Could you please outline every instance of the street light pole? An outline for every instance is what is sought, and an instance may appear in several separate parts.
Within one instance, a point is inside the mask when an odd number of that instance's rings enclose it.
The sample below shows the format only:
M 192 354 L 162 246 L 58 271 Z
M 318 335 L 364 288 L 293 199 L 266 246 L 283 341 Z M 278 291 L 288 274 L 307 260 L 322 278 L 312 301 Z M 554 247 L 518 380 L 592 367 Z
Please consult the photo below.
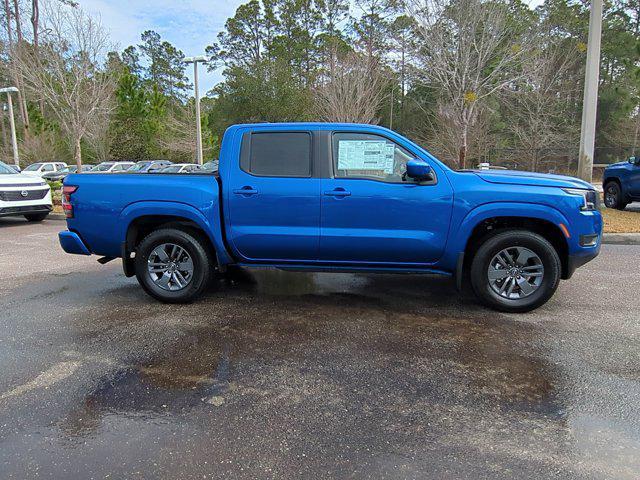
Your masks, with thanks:
M 593 168 L 597 105 L 600 61 L 601 34 L 602 24 L 603 0 L 591 0 L 591 5 L 588 40 L 582 117 L 578 165 L 578 176 L 585 181 L 592 182 Z
M 194 67 L 194 79 L 195 99 L 196 121 L 196 163 L 202 166 L 203 162 L 202 132 L 201 127 L 200 104 L 198 77 L 198 62 L 206 63 L 208 59 L 206 56 L 197 56 L 195 57 L 187 57 L 183 60 L 187 63 L 193 63 Z
M 19 168 L 19 155 L 18 151 L 16 133 L 14 117 L 12 100 L 11 93 L 17 93 L 18 89 L 15 87 L 0 88 L 0 93 L 7 93 L 8 102 L 9 118 L 11 134 L 12 145 L 13 151 L 13 158 L 15 166 Z

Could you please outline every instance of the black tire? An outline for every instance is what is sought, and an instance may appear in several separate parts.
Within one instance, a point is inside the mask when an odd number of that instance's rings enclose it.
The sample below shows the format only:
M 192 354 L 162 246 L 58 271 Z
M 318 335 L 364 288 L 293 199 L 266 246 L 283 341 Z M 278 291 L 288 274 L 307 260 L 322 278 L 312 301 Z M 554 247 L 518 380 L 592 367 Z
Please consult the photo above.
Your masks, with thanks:
M 557 289 L 561 276 L 561 263 L 558 254 L 552 245 L 542 236 L 526 230 L 510 230 L 498 233 L 486 239 L 481 245 L 473 258 L 470 275 L 472 288 L 479 300 L 488 307 L 504 312 L 519 313 L 530 311 L 546 303 Z M 505 298 L 494 291 L 490 283 L 488 273 L 490 263 L 495 256 L 504 249 L 522 247 L 531 251 L 538 256 L 544 269 L 541 283 L 533 293 L 522 298 Z
M 44 220 L 48 215 L 48 212 L 44 213 L 25 214 L 24 216 L 28 222 L 40 222 Z
M 604 186 L 604 202 L 606 207 L 614 209 L 624 210 L 628 204 L 624 199 L 620 186 L 617 182 L 613 181 L 608 181 Z
M 135 272 L 138 281 L 147 294 L 162 302 L 169 303 L 188 303 L 194 300 L 204 292 L 211 280 L 215 272 L 215 262 L 205 240 L 195 232 L 186 232 L 182 230 L 173 228 L 164 228 L 148 234 L 137 247 L 135 257 Z M 149 257 L 156 247 L 166 243 L 173 244 L 183 248 L 191 258 L 193 265 L 193 272 L 189 282 L 184 288 L 171 291 L 162 288 L 155 283 L 148 270 L 148 263 Z

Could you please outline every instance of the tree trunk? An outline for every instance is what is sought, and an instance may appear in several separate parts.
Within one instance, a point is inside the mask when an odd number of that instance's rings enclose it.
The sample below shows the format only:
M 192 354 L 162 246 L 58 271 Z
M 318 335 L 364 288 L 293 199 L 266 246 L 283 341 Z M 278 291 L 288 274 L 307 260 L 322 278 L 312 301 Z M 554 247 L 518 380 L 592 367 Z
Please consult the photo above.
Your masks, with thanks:
M 31 20 L 33 32 L 33 45 L 34 51 L 37 57 L 39 54 L 39 0 L 32 0 L 32 11 Z M 44 100 L 40 98 L 39 103 L 39 108 L 42 115 L 44 118 Z
M 75 142 L 74 157 L 78 168 L 77 173 L 81 173 L 82 168 L 81 147 L 81 137 L 76 137 Z
M 3 147 L 6 147 L 8 144 L 8 139 L 5 125 L 4 116 L 4 112 L 0 110 L 1 134 L 2 132 Z
M 22 42 L 23 38 L 21 26 L 21 24 L 19 6 L 19 2 L 18 0 L 14 0 L 14 12 L 16 27 L 16 31 L 18 46 Z
M 6 23 L 6 27 L 8 40 L 9 50 L 11 51 L 13 45 L 13 37 L 11 25 L 11 10 L 9 4 L 9 0 L 4 0 L 4 4 Z
M 465 169 L 466 165 L 465 166 L 466 161 L 467 149 L 468 131 L 469 125 L 465 122 L 462 127 L 460 147 L 459 149 L 458 166 L 459 169 Z

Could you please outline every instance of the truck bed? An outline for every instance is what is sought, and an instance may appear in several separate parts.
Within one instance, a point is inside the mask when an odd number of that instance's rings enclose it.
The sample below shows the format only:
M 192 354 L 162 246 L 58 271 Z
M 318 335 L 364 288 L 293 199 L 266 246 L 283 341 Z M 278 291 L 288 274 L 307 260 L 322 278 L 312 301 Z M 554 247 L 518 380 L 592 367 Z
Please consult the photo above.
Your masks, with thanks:
M 219 180 L 217 175 L 213 173 L 175 174 L 164 173 L 152 174 L 128 174 L 71 174 L 65 179 L 64 184 L 78 186 L 77 191 L 73 195 L 74 217 L 68 220 L 68 230 L 78 232 L 92 254 L 114 257 L 120 256 L 127 229 L 134 212 L 139 215 L 142 210 L 148 209 L 150 213 L 158 210 L 158 206 L 162 207 L 163 214 L 169 216 L 187 211 L 200 217 L 203 222 L 215 222 L 219 229 Z

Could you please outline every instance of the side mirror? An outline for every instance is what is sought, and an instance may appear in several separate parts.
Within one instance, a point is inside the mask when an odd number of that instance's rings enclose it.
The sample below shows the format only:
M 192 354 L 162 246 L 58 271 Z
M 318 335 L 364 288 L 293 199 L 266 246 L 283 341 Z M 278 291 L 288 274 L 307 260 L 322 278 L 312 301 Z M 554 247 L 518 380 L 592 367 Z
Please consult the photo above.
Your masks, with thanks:
M 407 162 L 406 167 L 406 175 L 418 181 L 426 181 L 433 180 L 433 172 L 431 166 L 425 162 L 419 159 L 412 159 Z

